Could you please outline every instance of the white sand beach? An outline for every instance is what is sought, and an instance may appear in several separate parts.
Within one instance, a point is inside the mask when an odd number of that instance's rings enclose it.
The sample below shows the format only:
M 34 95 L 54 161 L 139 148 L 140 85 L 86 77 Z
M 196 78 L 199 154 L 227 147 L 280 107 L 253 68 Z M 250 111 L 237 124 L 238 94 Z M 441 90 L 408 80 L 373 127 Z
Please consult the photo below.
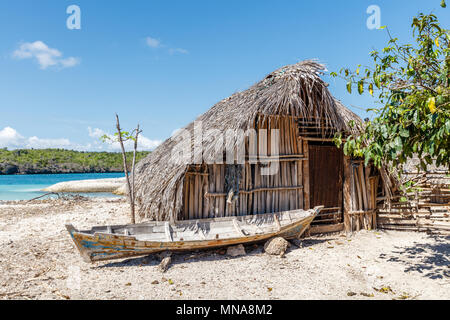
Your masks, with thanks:
M 172 264 L 164 274 L 158 270 L 159 258 L 155 256 L 89 264 L 83 262 L 64 226 L 67 221 L 81 229 L 99 225 L 128 223 L 128 207 L 124 199 L 110 199 L 97 198 L 76 200 L 45 200 L 28 203 L 21 201 L 0 203 L 0 299 L 450 299 L 449 237 L 410 232 L 362 231 L 351 236 L 333 235 L 311 237 L 291 246 L 284 258 L 263 253 L 263 245 L 246 246 L 246 255 L 237 257 L 226 256 L 225 250 L 213 250 L 173 255 Z
M 126 181 L 125 178 L 109 178 L 107 179 L 103 179 L 81 180 L 61 182 L 48 187 L 41 191 L 47 192 L 64 193 L 86 193 L 107 192 L 111 193 L 124 186 Z

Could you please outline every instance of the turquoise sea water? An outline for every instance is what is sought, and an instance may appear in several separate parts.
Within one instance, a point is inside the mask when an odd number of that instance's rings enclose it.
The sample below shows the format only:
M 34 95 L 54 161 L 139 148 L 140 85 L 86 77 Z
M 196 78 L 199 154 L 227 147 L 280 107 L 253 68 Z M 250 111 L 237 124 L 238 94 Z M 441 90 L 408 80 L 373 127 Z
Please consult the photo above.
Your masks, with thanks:
M 95 179 L 114 178 L 124 177 L 124 173 L 87 173 L 83 174 L 48 174 L 26 175 L 0 175 L 0 200 L 29 200 L 44 194 L 46 193 L 41 191 L 40 190 L 56 183 L 67 181 Z M 80 195 L 96 197 L 116 197 L 112 194 L 108 193 L 96 193 L 86 194 L 80 193 Z

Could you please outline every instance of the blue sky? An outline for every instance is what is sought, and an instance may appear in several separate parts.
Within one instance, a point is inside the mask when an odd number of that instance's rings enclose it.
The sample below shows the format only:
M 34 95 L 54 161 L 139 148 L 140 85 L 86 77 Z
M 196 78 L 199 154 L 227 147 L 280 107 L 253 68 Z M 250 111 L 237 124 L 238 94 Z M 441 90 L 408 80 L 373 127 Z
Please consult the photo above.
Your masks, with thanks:
M 368 5 L 378 5 L 381 10 L 381 24 L 388 26 L 392 34 L 406 41 L 410 40 L 411 18 L 419 12 L 435 12 L 446 28 L 450 17 L 448 9 L 439 8 L 440 0 L 383 1 L 379 0 L 313 1 L 252 1 L 248 0 L 180 1 L 26 0 L 2 0 L 0 4 L 0 114 L 0 147 L 60 147 L 87 150 L 113 149 L 99 142 L 98 135 L 114 131 L 114 112 L 119 113 L 123 128 L 132 128 L 139 122 L 144 131 L 143 148 L 151 148 L 194 119 L 217 102 L 237 91 L 244 90 L 275 69 L 304 59 L 315 58 L 326 64 L 329 71 L 339 70 L 343 66 L 352 67 L 370 62 L 368 54 L 373 48 L 382 48 L 387 40 L 386 32 L 382 30 L 369 30 L 366 25 Z M 366 96 L 348 95 L 342 82 L 325 77 L 333 94 L 363 118 L 367 113 L 356 107 L 369 108 L 373 102 Z M 81 10 L 81 30 L 69 30 L 66 25 L 68 5 L 78 5 Z

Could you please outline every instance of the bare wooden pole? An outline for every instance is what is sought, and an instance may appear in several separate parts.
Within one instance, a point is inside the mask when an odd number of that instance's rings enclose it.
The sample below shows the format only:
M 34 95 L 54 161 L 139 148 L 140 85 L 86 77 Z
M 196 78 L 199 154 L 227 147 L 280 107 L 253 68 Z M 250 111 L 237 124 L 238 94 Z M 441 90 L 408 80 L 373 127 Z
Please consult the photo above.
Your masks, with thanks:
M 131 204 L 133 208 L 132 209 L 133 219 L 134 221 L 135 201 L 135 170 L 136 158 L 138 143 L 139 134 L 141 133 L 140 129 L 140 125 L 138 123 L 136 130 L 135 129 L 134 146 L 133 152 L 132 169 L 132 180 L 131 184 L 132 190 L 131 189 L 132 202 Z
M 119 117 L 116 113 L 116 127 L 118 135 L 118 140 L 121 147 L 122 154 L 123 158 L 123 163 L 124 171 L 127 183 L 128 190 L 128 194 L 130 205 L 130 213 L 131 223 L 134 224 L 136 223 L 135 216 L 135 190 L 134 186 L 135 178 L 135 168 L 136 154 L 138 141 L 138 137 L 141 132 L 138 125 L 135 131 L 134 144 L 133 158 L 132 165 L 132 179 L 130 182 L 129 171 L 130 173 L 128 166 L 126 153 L 124 145 L 124 141 L 121 130 L 120 125 Z

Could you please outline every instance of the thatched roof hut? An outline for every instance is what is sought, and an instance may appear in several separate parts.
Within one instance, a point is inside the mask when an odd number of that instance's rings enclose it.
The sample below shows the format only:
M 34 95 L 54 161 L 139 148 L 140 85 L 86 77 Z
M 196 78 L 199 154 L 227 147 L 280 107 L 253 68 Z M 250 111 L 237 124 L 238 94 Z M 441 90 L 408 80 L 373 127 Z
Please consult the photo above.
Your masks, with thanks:
M 262 80 L 243 92 L 238 92 L 218 103 L 179 132 L 164 142 L 155 150 L 138 164 L 136 170 L 136 196 L 141 217 L 159 220 L 174 220 L 242 214 L 253 212 L 260 213 L 273 210 L 291 209 L 297 207 L 304 208 L 312 205 L 305 189 L 310 187 L 305 180 L 309 174 L 308 170 L 308 142 L 325 145 L 329 148 L 335 148 L 330 141 L 336 132 L 354 133 L 358 130 L 361 119 L 331 95 L 327 85 L 321 78 L 325 66 L 312 60 L 308 60 L 283 67 L 269 74 Z M 231 166 L 222 164 L 214 165 L 201 160 L 206 158 L 211 159 L 215 155 L 217 144 L 223 143 L 226 150 L 239 148 L 236 138 L 217 141 L 217 135 L 223 134 L 228 130 L 245 130 L 252 129 L 277 128 L 282 130 L 280 153 L 285 159 L 281 163 L 281 170 L 292 170 L 277 182 L 272 179 L 257 181 L 254 172 L 259 170 L 247 162 L 238 167 L 239 175 L 234 175 L 239 181 L 234 194 L 243 196 L 237 203 L 226 201 L 230 187 L 226 177 L 232 170 Z M 191 137 L 187 147 L 192 149 L 191 161 L 174 161 L 174 155 L 186 134 Z M 202 134 L 202 143 L 194 133 L 196 122 L 201 122 L 204 130 L 208 132 Z M 254 201 L 259 196 L 268 197 L 272 202 L 260 206 Z M 341 164 L 343 156 L 341 151 L 332 151 L 339 154 Z M 355 120 L 355 126 L 349 127 L 349 120 Z M 245 143 L 246 155 L 249 156 L 248 143 Z M 341 199 L 334 207 L 343 206 Z M 342 187 L 342 173 L 340 179 L 338 188 Z M 282 200 L 282 192 L 286 193 L 286 200 Z M 275 192 L 279 192 L 281 199 L 277 198 Z M 202 148 L 194 148 L 199 142 Z M 284 206 L 281 201 L 288 202 Z M 339 166 L 335 163 L 329 166 Z

